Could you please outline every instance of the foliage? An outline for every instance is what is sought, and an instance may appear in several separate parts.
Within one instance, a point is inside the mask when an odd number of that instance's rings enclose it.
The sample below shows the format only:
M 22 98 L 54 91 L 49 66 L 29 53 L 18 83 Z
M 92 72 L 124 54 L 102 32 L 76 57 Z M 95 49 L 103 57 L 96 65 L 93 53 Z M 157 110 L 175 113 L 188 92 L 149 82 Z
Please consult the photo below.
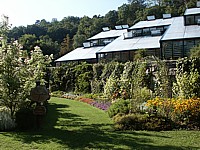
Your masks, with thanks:
M 130 114 L 124 115 L 120 114 L 116 115 L 113 119 L 114 119 L 114 126 L 115 130 L 140 130 L 155 131 L 172 130 L 173 124 L 174 123 L 164 117 L 154 116 L 149 116 L 148 114 L 132 113 L 134 114 Z
M 193 58 L 200 58 L 200 45 L 198 45 L 194 47 L 190 50 L 190 56 L 191 60 Z
M 69 34 L 67 34 L 65 38 L 64 38 L 62 43 L 61 44 L 61 48 L 59 54 L 60 56 L 64 56 L 63 55 L 68 53 L 73 50 L 72 39 L 71 40 Z
M 146 51 L 145 49 L 139 49 L 141 50 L 137 50 L 135 53 L 134 57 L 134 61 L 137 61 L 142 59 L 147 56 L 146 55 L 146 53 L 145 55 Z
M 85 62 L 81 63 L 82 64 L 76 66 L 75 69 L 75 75 L 76 79 L 75 84 L 75 92 L 80 93 L 89 93 L 91 92 L 91 88 L 90 84 L 92 79 L 92 65 L 90 64 L 86 64 L 88 63 Z
M 13 42 L 9 45 L 7 44 L 6 39 L 5 39 L 1 41 L 2 43 L 2 47 L 0 47 L 0 88 L 0 105 L 5 106 L 10 109 L 11 115 L 13 117 L 16 110 L 19 106 L 24 100 L 24 90 L 23 86 L 24 86 L 26 81 L 25 77 L 26 77 L 28 73 L 26 71 L 22 62 L 20 55 L 22 55 L 22 51 L 20 51 L 20 46 L 17 42 Z
M 60 98 L 64 96 L 62 95 L 66 94 L 62 91 L 53 91 L 52 93 L 51 91 L 51 96 L 54 97 L 59 97 Z
M 36 126 L 36 117 L 33 113 L 33 109 L 29 108 L 20 108 L 16 113 L 16 119 L 17 129 L 22 130 L 34 129 Z
M 14 113 L 24 104 L 28 97 L 31 89 L 33 87 L 36 80 L 40 80 L 44 85 L 45 81 L 46 67 L 48 66 L 51 61 L 51 57 L 43 55 L 41 50 L 39 47 L 35 47 L 29 58 L 25 51 L 21 50 L 22 46 L 16 41 L 10 41 L 10 43 L 7 42 L 7 36 L 6 31 L 10 28 L 3 26 L 1 28 L 1 34 L 0 36 L 2 36 L 0 50 L 0 101 L 0 105 L 5 106 L 10 109 L 11 115 L 13 117 L 14 117 Z
M 68 63 L 66 64 L 58 67 L 54 67 L 50 68 L 51 75 L 50 78 L 50 83 L 51 91 L 59 91 L 57 90 L 63 91 L 70 92 L 74 91 L 75 87 L 75 69 L 76 63 Z
M 115 124 L 114 127 L 116 130 L 144 130 L 145 128 L 145 124 L 147 120 L 147 115 L 139 114 L 129 114 L 125 115 L 119 114 L 113 117 L 114 123 Z
M 162 97 L 166 98 L 171 97 L 171 83 L 169 74 L 169 70 L 165 62 L 157 59 L 155 59 L 157 63 L 157 69 L 155 75 L 155 92 L 156 96 Z
M 195 97 L 199 97 L 200 95 L 199 91 L 200 87 L 199 81 L 200 77 L 200 76 L 196 69 L 195 71 L 187 72 L 183 72 L 185 73 L 181 72 L 181 71 L 176 74 L 176 83 L 174 83 L 173 88 L 174 95 L 179 97 L 190 98 Z
M 19 42 L 22 46 L 23 44 L 23 48 L 25 51 L 26 49 L 28 53 L 32 50 L 34 50 L 32 49 L 36 46 L 37 36 L 36 38 L 35 34 L 26 34 L 22 35 L 19 39 Z
M 158 115 L 160 115 L 169 119 L 173 121 L 177 124 L 176 126 L 180 128 L 188 128 L 190 129 L 199 128 L 200 122 L 199 123 L 200 113 L 200 100 L 199 98 L 195 99 L 181 99 L 183 98 L 173 99 L 175 98 L 170 99 L 158 98 L 159 97 L 155 98 L 155 99 L 147 101 L 147 106 L 148 106 L 153 109 L 156 109 Z
M 103 90 L 104 88 L 102 80 L 97 80 L 95 77 L 91 82 L 91 92 L 96 94 L 99 93 L 103 93 Z
M 112 104 L 108 110 L 108 114 L 110 118 L 111 116 L 111 118 L 120 113 L 127 114 L 129 113 L 130 109 L 130 102 L 131 101 L 127 100 L 120 99 L 118 100 Z
M 106 81 L 110 76 L 115 68 L 115 63 L 117 62 L 109 62 L 111 63 L 106 63 L 104 67 L 100 78 L 102 79 L 105 84 Z
M 178 60 L 177 65 L 176 77 L 176 81 L 173 85 L 173 92 L 174 96 L 180 96 L 186 98 L 196 97 L 200 97 L 200 91 L 199 93 L 200 83 L 200 68 L 199 70 L 200 59 L 198 58 L 193 58 L 191 59 L 185 58 Z
M 11 116 L 10 111 L 8 108 L 4 107 L 0 107 L 0 131 L 6 131 L 14 129 L 16 125 L 15 122 Z
M 115 95 L 113 94 L 118 94 L 119 92 L 120 85 L 119 84 L 119 79 L 116 79 L 112 77 L 110 77 L 107 81 L 104 87 L 104 95 L 108 97 L 109 98 L 111 98 Z M 117 97 L 116 95 L 115 97 Z

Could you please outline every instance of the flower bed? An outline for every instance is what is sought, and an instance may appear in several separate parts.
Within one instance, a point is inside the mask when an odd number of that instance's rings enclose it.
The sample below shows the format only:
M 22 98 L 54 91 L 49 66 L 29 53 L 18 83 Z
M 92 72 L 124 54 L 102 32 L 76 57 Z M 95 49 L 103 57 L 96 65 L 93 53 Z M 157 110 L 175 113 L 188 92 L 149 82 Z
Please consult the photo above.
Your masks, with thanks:
M 109 102 L 98 101 L 90 98 L 79 97 L 78 100 L 82 102 L 86 103 L 92 106 L 100 109 L 105 111 L 108 110 L 109 106 L 110 108 L 111 103 Z
M 175 98 L 169 99 L 159 98 L 155 98 L 155 99 L 147 101 L 147 106 L 152 109 L 154 109 L 154 113 L 156 111 L 157 114 L 161 115 L 170 119 L 176 123 L 178 127 L 183 128 L 191 129 L 198 128 L 199 130 L 200 126 L 200 98 L 192 99 L 184 99 L 180 98 L 174 99 Z

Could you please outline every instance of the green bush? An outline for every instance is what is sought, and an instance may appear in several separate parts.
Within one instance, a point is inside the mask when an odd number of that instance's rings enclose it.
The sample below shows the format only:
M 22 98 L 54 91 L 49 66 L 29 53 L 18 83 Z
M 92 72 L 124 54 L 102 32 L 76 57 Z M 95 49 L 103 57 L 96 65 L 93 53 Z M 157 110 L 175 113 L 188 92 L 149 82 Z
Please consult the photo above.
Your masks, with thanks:
M 16 119 L 17 129 L 21 130 L 25 130 L 32 129 L 36 127 L 36 118 L 34 114 L 33 113 L 33 109 L 29 108 L 22 108 L 16 112 Z
M 157 116 L 152 116 L 148 117 L 148 119 L 145 125 L 146 126 L 146 130 L 151 131 L 161 131 L 172 130 L 174 127 L 174 123 L 170 120 L 165 117 Z
M 76 66 L 75 67 L 75 92 L 78 93 L 91 93 L 91 82 L 93 75 L 92 65 L 85 62 L 84 62 Z
M 147 116 L 146 114 L 138 114 L 140 113 L 136 114 L 137 113 L 133 114 L 123 115 L 119 114 L 114 117 L 113 118 L 115 123 L 114 128 L 117 130 L 145 130 L 146 126 Z
M 51 96 L 54 97 L 59 97 L 60 98 L 64 96 L 62 95 L 66 94 L 62 91 L 53 91 L 55 92 L 51 92 Z
M 109 109 L 108 112 L 109 117 L 111 117 L 111 118 L 120 113 L 127 114 L 129 113 L 130 109 L 130 102 L 129 100 L 125 100 L 121 99 L 117 101 L 112 104 Z
M 5 107 L 1 107 L 0 110 L 0 131 L 5 131 L 14 129 L 16 125 L 15 122 L 11 117 L 11 115 L 9 109 Z
M 157 131 L 161 131 L 170 130 L 174 129 L 175 125 L 172 121 L 164 117 L 154 116 L 150 116 L 146 114 L 134 113 L 135 114 L 130 114 L 126 115 L 122 114 L 119 114 L 113 117 L 114 123 L 114 128 L 117 130 L 140 130 Z

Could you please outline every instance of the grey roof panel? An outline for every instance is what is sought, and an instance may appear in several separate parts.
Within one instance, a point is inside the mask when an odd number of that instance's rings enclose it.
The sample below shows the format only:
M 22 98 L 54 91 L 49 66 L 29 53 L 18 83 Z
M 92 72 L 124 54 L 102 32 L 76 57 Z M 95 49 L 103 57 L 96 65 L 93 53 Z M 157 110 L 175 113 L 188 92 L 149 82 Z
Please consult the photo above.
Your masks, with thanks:
M 191 26 L 187 26 L 185 30 L 184 38 L 200 38 L 200 26 L 198 25 L 193 25 Z
M 164 35 L 161 40 L 163 41 L 166 40 L 173 40 L 180 39 L 193 38 L 200 37 L 200 26 L 196 25 L 184 26 L 184 17 L 176 17 L 173 22 Z
M 200 14 L 200 8 L 189 8 L 191 9 L 186 9 L 186 10 L 184 14 L 185 16 L 189 15 Z
M 160 48 L 160 44 L 159 42 L 161 38 L 161 36 L 153 36 L 155 37 L 149 36 L 145 36 L 147 37 L 136 37 L 129 39 L 125 39 L 122 37 L 120 37 L 115 40 L 111 43 L 109 44 L 99 51 L 96 53 L 99 53 L 114 52 L 119 51 L 125 51 L 141 49 L 147 49 L 156 48 Z
M 74 50 L 70 52 L 56 60 L 56 62 L 68 61 L 77 60 L 95 59 L 96 57 L 96 52 L 102 49 L 103 47 L 101 46 L 99 47 L 95 47 L 87 48 L 81 47 Z
M 98 34 L 97 34 L 94 36 L 86 40 L 93 40 L 106 38 L 119 37 L 120 36 L 128 30 L 126 29 L 122 29 L 124 30 L 115 30 L 103 31 Z
M 136 29 L 143 28 L 152 27 L 161 26 L 170 25 L 173 21 L 174 18 L 170 18 L 166 19 L 159 19 L 148 21 L 141 21 L 137 23 L 128 29 Z

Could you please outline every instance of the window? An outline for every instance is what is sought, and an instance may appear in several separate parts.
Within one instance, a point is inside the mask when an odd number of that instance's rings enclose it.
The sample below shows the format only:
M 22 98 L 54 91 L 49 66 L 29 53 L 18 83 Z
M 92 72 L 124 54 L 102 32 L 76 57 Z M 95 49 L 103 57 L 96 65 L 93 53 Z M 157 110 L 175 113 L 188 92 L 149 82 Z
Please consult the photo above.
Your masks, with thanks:
M 160 49 L 149 49 L 147 50 L 146 51 L 146 55 L 149 56 L 155 56 L 160 58 Z
M 104 58 L 109 61 L 112 61 L 112 53 L 105 53 L 105 57 Z
M 196 15 L 195 18 L 195 22 L 196 24 L 200 24 L 200 15 Z
M 138 36 L 142 36 L 142 29 L 137 29 L 139 30 L 135 30 L 135 35 Z
M 130 61 L 133 61 L 134 59 L 135 51 L 130 51 Z
M 163 51 L 163 55 L 165 59 L 169 59 L 173 57 L 172 56 L 173 42 L 171 41 L 166 41 L 168 42 L 163 42 L 162 47 Z
M 195 24 L 195 20 L 193 19 L 196 17 L 192 16 L 186 16 L 186 25 L 194 25 Z
M 150 35 L 151 33 L 149 28 L 144 28 L 143 31 L 143 35 Z
M 120 59 L 120 52 L 114 52 L 113 55 L 113 59 L 119 61 Z
M 193 40 L 185 40 L 184 43 L 184 56 L 188 56 L 191 48 L 193 48 L 193 47 L 195 43 L 195 41 Z
M 183 41 L 181 40 L 179 41 L 173 41 L 173 58 L 178 58 L 182 57 L 183 45 Z
M 196 46 L 200 44 L 200 39 L 195 39 L 195 44 Z
M 121 52 L 121 60 L 119 61 L 126 62 L 129 60 L 129 51 L 125 51 L 127 52 Z

